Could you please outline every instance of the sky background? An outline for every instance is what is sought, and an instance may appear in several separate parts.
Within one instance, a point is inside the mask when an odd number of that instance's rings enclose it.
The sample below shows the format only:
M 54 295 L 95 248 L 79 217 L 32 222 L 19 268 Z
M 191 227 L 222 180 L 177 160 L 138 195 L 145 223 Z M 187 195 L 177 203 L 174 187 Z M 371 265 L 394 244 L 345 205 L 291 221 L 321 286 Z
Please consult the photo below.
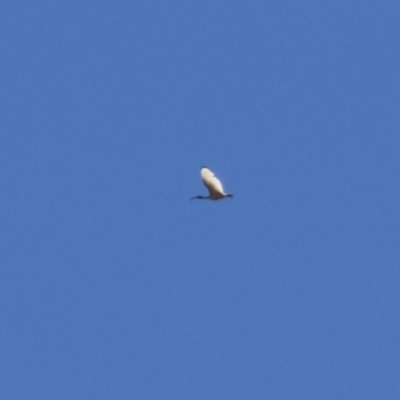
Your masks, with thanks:
M 0 321 L 0 398 L 9 400 L 64 399 L 244 399 L 276 400 L 375 399 L 400 399 L 400 155 L 400 3 L 393 1 L 201 1 L 40 1 L 3 1 L 0 6 Z M 188 201 L 191 196 L 207 193 L 199 174 L 202 165 L 210 166 L 235 198 L 218 201 Z

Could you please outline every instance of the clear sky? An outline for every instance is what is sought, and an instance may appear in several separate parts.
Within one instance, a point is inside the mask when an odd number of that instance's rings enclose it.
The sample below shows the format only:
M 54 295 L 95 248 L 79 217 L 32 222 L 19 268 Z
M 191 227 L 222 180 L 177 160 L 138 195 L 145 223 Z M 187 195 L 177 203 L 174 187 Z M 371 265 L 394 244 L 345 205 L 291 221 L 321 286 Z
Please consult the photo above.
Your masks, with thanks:
M 400 3 L 393 1 L 149 1 L 3 1 L 0 7 L 0 212 L 0 398 L 8 400 L 157 399 L 363 400 L 400 398 L 400 22 Z M 203 164 L 212 168 L 235 199 L 188 201 L 191 196 L 207 193 L 198 175 Z

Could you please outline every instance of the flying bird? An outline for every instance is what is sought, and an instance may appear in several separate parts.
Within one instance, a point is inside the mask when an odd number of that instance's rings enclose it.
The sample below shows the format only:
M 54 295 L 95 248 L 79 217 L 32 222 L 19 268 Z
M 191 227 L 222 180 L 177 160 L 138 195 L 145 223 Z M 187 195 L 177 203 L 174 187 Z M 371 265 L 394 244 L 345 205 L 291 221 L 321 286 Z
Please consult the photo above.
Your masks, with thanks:
M 190 200 L 195 199 L 202 199 L 219 200 L 228 197 L 233 198 L 233 194 L 228 194 L 224 192 L 223 187 L 220 181 L 210 169 L 206 167 L 201 167 L 201 177 L 203 181 L 204 185 L 205 185 L 209 192 L 209 196 L 202 196 L 200 195 L 192 197 Z

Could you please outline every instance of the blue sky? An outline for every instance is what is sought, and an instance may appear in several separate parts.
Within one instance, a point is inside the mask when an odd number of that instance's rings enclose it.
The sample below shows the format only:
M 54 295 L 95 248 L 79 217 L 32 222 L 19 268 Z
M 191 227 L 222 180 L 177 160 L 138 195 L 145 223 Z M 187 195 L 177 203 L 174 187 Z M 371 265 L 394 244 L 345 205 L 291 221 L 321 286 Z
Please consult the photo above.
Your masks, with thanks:
M 0 7 L 1 72 L 0 77 L 0 180 L 1 184 L 0 257 L 0 397 L 6 399 L 308 399 L 398 399 L 400 395 L 400 243 L 399 182 L 400 160 L 400 5 L 395 2 L 230 1 L 38 2 L 4 1 Z M 212 168 L 235 198 L 216 202 L 187 200 L 192 196 L 207 193 L 198 175 L 203 164 Z

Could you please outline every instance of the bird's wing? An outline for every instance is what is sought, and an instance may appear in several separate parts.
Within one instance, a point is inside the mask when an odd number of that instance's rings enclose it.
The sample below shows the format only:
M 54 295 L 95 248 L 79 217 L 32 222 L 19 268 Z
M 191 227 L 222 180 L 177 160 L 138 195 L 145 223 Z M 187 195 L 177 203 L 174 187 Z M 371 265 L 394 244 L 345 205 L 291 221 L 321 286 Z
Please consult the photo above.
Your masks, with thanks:
M 223 194 L 224 192 L 223 187 L 220 181 L 211 170 L 204 166 L 201 170 L 201 177 L 205 186 L 206 186 L 210 193 L 211 194 L 216 193 Z

